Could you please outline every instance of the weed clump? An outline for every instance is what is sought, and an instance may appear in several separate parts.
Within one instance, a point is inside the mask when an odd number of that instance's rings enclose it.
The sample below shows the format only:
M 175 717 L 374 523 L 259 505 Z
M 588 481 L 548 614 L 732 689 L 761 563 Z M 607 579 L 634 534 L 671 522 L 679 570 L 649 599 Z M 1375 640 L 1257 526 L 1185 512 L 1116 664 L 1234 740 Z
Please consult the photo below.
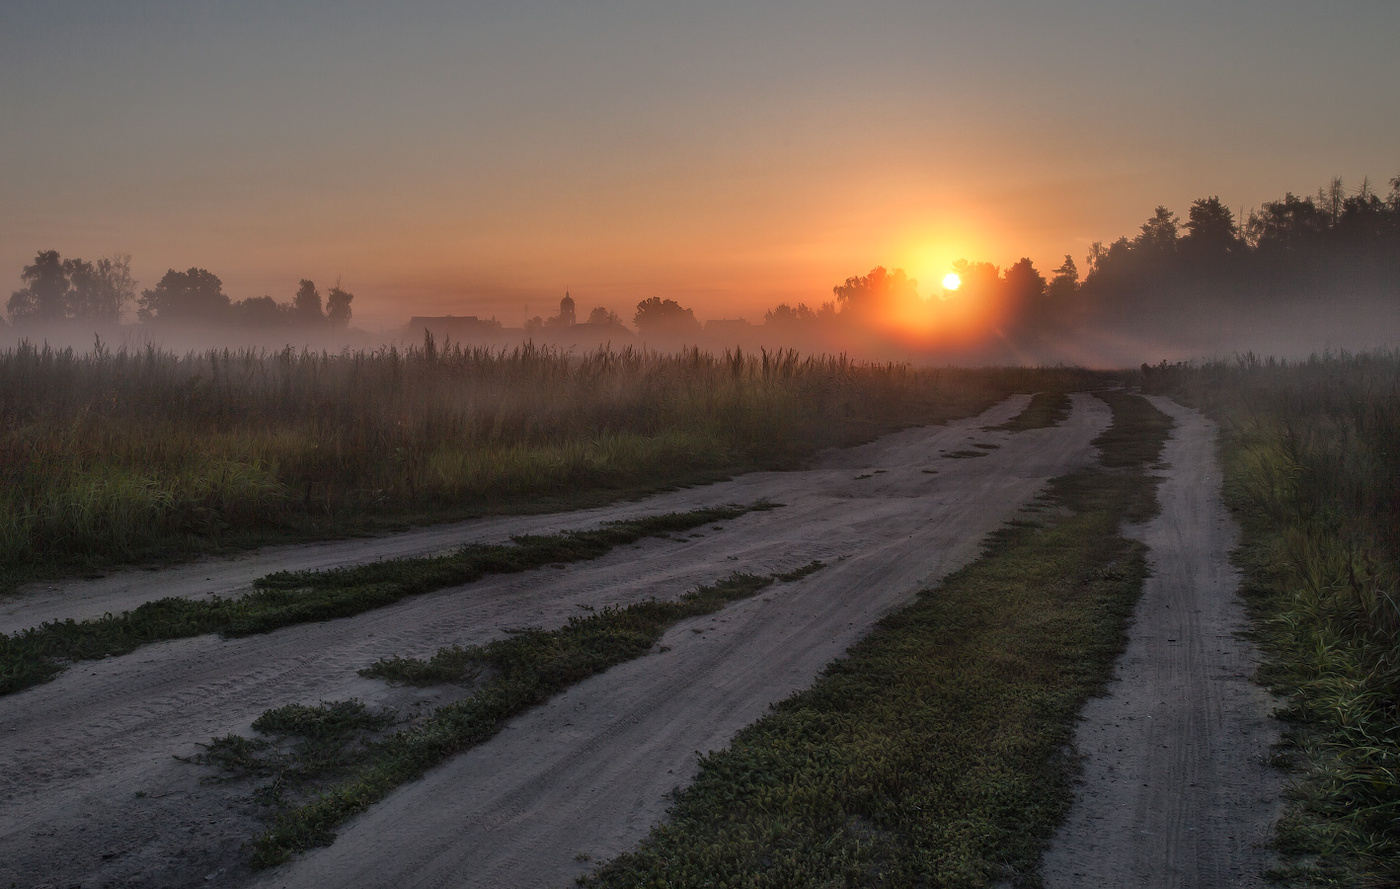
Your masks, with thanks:
M 815 560 L 805 565 L 790 571 L 773 575 L 774 579 L 784 582 L 795 582 L 817 572 L 826 567 L 825 563 L 819 560 Z
M 251 725 L 262 737 L 248 738 L 233 734 L 212 740 L 202 752 L 188 761 L 213 766 L 222 772 L 212 780 L 229 781 L 252 778 L 264 780 L 255 797 L 265 804 L 282 807 L 304 798 L 307 789 L 345 772 L 373 746 L 372 737 L 397 722 L 397 714 L 393 710 L 371 711 L 362 702 L 352 699 L 315 705 L 292 704 L 263 712 Z

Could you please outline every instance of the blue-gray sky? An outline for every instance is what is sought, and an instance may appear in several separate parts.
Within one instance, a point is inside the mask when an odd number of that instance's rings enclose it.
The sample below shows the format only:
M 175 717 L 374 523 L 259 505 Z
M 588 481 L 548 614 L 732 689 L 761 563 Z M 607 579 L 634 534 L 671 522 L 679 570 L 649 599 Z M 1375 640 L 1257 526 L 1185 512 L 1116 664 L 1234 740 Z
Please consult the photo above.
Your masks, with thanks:
M 727 2 L 686 3 L 594 2 L 82 2 L 10 0 L 0 10 L 0 286 L 19 287 L 19 270 L 40 248 L 88 258 L 127 251 L 145 287 L 169 268 L 205 267 L 221 276 L 230 295 L 290 298 L 301 276 L 354 291 L 358 318 L 387 325 L 419 312 L 485 313 L 518 324 L 526 301 L 539 313 L 568 286 L 584 308 L 603 303 L 623 313 L 644 295 L 675 296 L 703 317 L 758 316 L 777 301 L 830 299 L 830 286 L 879 264 L 907 267 L 929 289 L 957 257 L 1005 264 L 1027 254 L 1046 270 L 1095 241 L 1132 233 L 1158 202 L 1184 213 L 1192 198 L 1215 194 L 1238 210 L 1342 176 L 1351 187 L 1400 175 L 1400 5 L 1393 0 L 1157 2 Z

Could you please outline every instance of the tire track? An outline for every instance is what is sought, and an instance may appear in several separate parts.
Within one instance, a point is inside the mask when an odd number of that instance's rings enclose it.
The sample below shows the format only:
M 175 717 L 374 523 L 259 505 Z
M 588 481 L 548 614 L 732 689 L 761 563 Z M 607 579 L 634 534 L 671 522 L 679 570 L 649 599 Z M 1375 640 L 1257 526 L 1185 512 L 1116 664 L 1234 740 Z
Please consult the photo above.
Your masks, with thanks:
M 1162 514 L 1133 533 L 1148 545 L 1151 572 L 1136 610 L 1129 643 L 1107 695 L 1086 705 L 1075 741 L 1085 765 L 1074 806 L 1044 860 L 1047 887 L 1265 887 L 1263 873 L 1272 861 L 1266 847 L 1281 804 L 1282 775 L 1267 764 L 1271 745 L 1279 739 L 1269 695 L 1252 681 L 1258 661 L 1252 646 L 1239 635 L 1248 625 L 1237 592 L 1239 577 L 1228 560 L 1239 533 L 1222 500 L 1215 425 L 1196 412 L 1155 396 L 1151 402 L 1177 423 L 1162 457 L 1170 467 L 1158 493 Z

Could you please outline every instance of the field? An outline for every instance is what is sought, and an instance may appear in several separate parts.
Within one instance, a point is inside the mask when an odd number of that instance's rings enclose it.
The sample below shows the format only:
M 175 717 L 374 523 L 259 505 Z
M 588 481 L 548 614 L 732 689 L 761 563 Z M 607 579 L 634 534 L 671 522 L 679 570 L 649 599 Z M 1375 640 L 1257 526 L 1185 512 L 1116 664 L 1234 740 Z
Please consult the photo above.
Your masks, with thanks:
M 787 353 L 665 354 L 627 349 L 574 356 L 546 348 L 440 348 L 429 336 L 421 347 L 351 353 L 110 351 L 100 345 L 87 354 L 24 346 L 0 354 L 0 589 L 26 578 L 292 539 L 321 538 L 494 513 L 540 511 L 590 505 L 757 469 L 791 468 L 823 447 L 851 445 L 898 428 L 976 413 L 1013 392 L 1065 386 L 1087 375 L 1073 371 L 917 369 Z
M 6 807 L 0 818 L 0 883 L 183 885 L 599 885 L 1073 885 L 1075 816 L 1100 785 L 1075 718 L 1116 695 L 1141 637 L 1168 636 L 1156 599 L 1190 612 L 1170 559 L 1231 585 L 1225 501 L 1245 529 L 1238 558 L 1269 682 L 1291 701 L 1288 757 L 1299 775 L 1273 862 L 1265 846 L 1193 838 L 1190 853 L 1200 873 L 1275 872 L 1291 881 L 1394 879 L 1391 587 L 1393 477 L 1385 467 L 1398 362 L 1384 355 L 1286 366 L 1257 361 L 1106 376 L 1061 369 L 925 370 L 794 355 L 444 351 L 428 340 L 422 348 L 369 354 L 0 352 L 9 593 L 0 604 L 0 684 Z M 1259 797 L 1235 717 L 1267 723 L 1267 710 L 1225 714 L 1198 749 L 1185 729 L 1162 735 L 1188 763 L 1213 760 Z M 1245 665 L 1225 619 L 1171 645 L 1208 645 Z M 1194 407 L 1219 422 L 1226 497 L 1209 456 L 1216 429 Z M 1272 809 L 1254 804 L 1229 816 L 1264 825 Z M 1210 794 L 1172 786 L 1186 812 Z M 1116 386 L 1142 384 L 1154 403 Z

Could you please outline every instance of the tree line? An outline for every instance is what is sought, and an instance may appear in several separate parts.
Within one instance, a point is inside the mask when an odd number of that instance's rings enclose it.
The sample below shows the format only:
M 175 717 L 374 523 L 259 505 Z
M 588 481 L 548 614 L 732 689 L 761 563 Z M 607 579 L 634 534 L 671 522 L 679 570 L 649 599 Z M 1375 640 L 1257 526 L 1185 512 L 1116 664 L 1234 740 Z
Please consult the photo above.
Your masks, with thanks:
M 1121 237 L 1110 244 L 1094 243 L 1087 258 L 1089 272 L 1081 287 L 1084 306 L 1121 314 L 1149 307 L 1186 310 L 1187 304 L 1163 302 L 1165 297 L 1184 296 L 1196 303 L 1270 304 L 1323 294 L 1393 296 L 1400 287 L 1400 175 L 1389 181 L 1390 192 L 1382 198 L 1366 179 L 1353 193 L 1336 177 L 1312 196 L 1300 197 L 1290 192 L 1251 211 L 1241 223 L 1216 195 L 1193 201 L 1184 220 L 1164 206 L 1158 206 L 1133 238 Z
M 1092 244 L 1081 265 L 1069 254 L 1047 277 L 1026 257 L 1003 269 L 990 263 L 959 260 L 952 269 L 962 278 L 959 289 L 928 299 L 919 297 L 916 283 L 901 270 L 879 267 L 832 287 L 835 299 L 816 306 L 781 304 L 765 313 L 765 326 L 815 337 L 837 331 L 921 331 L 924 345 L 935 347 L 979 337 L 984 343 L 1003 345 L 1005 355 L 1033 355 L 1037 344 L 1068 338 L 1088 325 L 1119 330 L 1159 323 L 1183 323 L 1228 309 L 1255 313 L 1284 305 L 1350 305 L 1350 301 L 1400 299 L 1400 176 L 1394 177 L 1384 197 L 1366 180 L 1353 192 L 1337 177 L 1308 197 L 1288 193 L 1249 212 L 1242 221 L 1215 195 L 1192 201 L 1184 221 L 1166 206 L 1157 206 L 1135 235 Z
M 1133 236 L 1093 244 L 1084 259 L 1084 275 L 1070 254 L 1047 277 L 1025 256 L 1004 269 L 990 263 L 960 260 L 953 265 L 962 286 L 932 298 L 921 297 L 916 282 L 899 269 L 875 268 L 832 287 L 833 299 L 815 305 L 782 303 L 764 313 L 764 331 L 818 347 L 848 347 L 894 340 L 922 349 L 992 343 L 1005 347 L 1001 357 L 1033 356 L 1036 344 L 1069 339 L 1086 325 L 1118 329 L 1173 323 L 1230 309 L 1254 311 L 1282 305 L 1306 305 L 1324 294 L 1389 299 L 1400 295 L 1400 178 L 1396 176 L 1383 197 L 1366 180 L 1352 192 L 1337 178 L 1306 198 L 1289 193 L 1248 213 L 1242 221 L 1215 195 L 1192 201 L 1184 220 L 1166 206 L 1158 206 Z M 134 303 L 142 322 L 234 323 L 247 328 L 318 327 L 348 327 L 353 296 L 336 283 L 323 298 L 312 281 L 303 279 L 290 302 L 281 304 L 269 296 L 231 301 L 217 276 L 203 269 L 169 270 L 156 286 L 137 295 L 126 255 L 90 261 L 61 258 L 57 251 L 45 250 L 20 275 L 25 286 L 12 294 L 6 308 L 14 323 L 76 319 L 113 323 Z M 693 311 L 671 299 L 651 297 L 638 302 L 631 323 L 643 336 L 680 340 L 698 338 L 703 328 Z M 558 315 L 526 321 L 525 335 L 576 324 L 573 300 L 566 295 Z M 584 323 L 622 329 L 622 318 L 599 306 Z
M 24 286 L 12 293 L 5 308 L 14 325 L 75 321 L 116 325 L 133 304 L 142 323 L 205 326 L 231 323 L 248 329 L 311 328 L 346 329 L 351 321 L 353 295 L 337 283 L 328 290 L 324 299 L 313 281 L 303 278 L 290 302 L 282 303 L 267 295 L 235 301 L 224 293 L 220 277 L 200 267 L 181 272 L 171 268 L 154 287 L 137 292 L 130 270 L 130 255 L 118 254 L 91 262 L 76 258 L 63 259 L 57 250 L 40 250 L 33 263 L 24 267 L 20 276 Z

